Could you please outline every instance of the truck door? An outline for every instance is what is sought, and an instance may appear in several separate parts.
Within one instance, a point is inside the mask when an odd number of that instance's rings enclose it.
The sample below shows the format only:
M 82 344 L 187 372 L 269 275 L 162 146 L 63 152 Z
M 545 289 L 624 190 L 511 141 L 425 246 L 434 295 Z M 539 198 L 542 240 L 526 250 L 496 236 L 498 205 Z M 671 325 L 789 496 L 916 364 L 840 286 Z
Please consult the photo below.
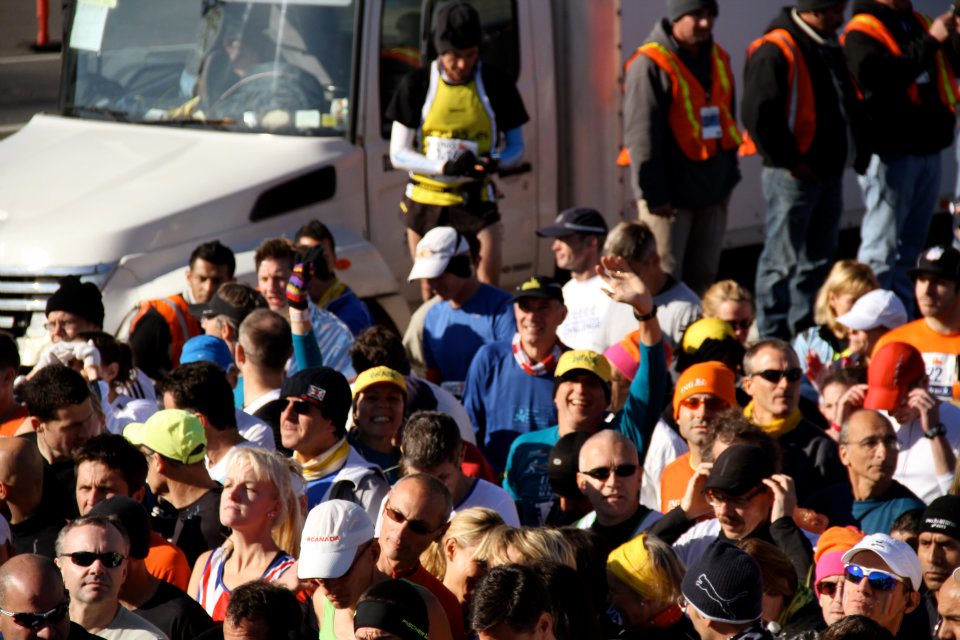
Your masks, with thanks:
M 407 179 L 406 173 L 392 168 L 389 161 L 389 139 L 391 124 L 383 115 L 403 76 L 431 61 L 422 59 L 420 36 L 424 13 L 420 0 L 382 0 L 379 10 L 368 11 L 366 32 L 372 35 L 365 47 L 367 77 L 362 82 L 368 99 L 363 114 L 365 134 L 362 142 L 365 153 L 370 240 L 384 255 L 399 280 L 405 282 L 411 264 L 399 205 Z M 537 219 L 537 174 L 528 168 L 534 164 L 532 153 L 537 147 L 537 135 L 534 127 L 528 124 L 524 129 L 526 167 L 494 180 L 503 197 L 499 203 L 504 229 L 502 286 L 512 285 L 531 272 L 537 255 L 530 249 L 535 243 L 534 231 L 540 224 Z M 516 0 L 471 0 L 481 17 L 484 39 L 481 55 L 482 63 L 493 65 L 517 81 L 526 109 L 533 119 L 537 112 L 532 47 L 527 46 L 521 55 L 521 43 L 530 41 L 521 35 L 521 21 L 525 29 L 532 29 L 527 16 L 517 15 L 524 3 Z M 407 289 L 408 298 L 414 298 L 419 290 L 411 286 Z

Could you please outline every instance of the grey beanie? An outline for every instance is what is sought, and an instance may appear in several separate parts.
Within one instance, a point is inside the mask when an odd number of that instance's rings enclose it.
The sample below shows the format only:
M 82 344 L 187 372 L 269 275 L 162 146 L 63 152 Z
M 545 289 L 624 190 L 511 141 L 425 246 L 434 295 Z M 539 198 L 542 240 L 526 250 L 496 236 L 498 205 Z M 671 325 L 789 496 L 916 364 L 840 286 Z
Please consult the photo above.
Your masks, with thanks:
M 718 5 L 716 0 L 667 0 L 666 4 L 667 10 L 667 16 L 670 21 L 674 22 L 686 15 L 692 13 L 705 9 L 709 9 L 718 14 Z
M 819 11 L 833 7 L 846 1 L 847 0 L 797 0 L 796 7 L 797 11 L 800 12 Z

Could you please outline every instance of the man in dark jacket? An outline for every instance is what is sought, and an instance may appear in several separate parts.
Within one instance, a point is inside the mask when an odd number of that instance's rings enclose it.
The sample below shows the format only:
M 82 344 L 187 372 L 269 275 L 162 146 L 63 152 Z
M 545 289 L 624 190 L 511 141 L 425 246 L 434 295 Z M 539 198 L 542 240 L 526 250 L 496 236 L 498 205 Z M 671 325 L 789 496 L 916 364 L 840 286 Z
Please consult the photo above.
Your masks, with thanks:
M 811 325 L 814 297 L 835 257 L 842 209 L 842 176 L 846 162 L 853 152 L 849 131 L 852 89 L 836 34 L 844 19 L 847 0 L 798 0 L 796 8 L 784 8 L 773 20 L 764 35 L 749 46 L 744 74 L 743 121 L 763 160 L 762 186 L 766 204 L 766 239 L 757 270 L 757 321 L 760 335 L 787 339 Z
M 957 94 L 954 72 L 959 62 L 956 19 L 950 11 L 931 20 L 913 12 L 910 0 L 854 0 L 853 17 L 845 30 L 843 45 L 847 64 L 862 100 L 863 123 L 858 136 L 858 171 L 865 172 L 861 180 L 867 211 L 862 224 L 858 260 L 869 265 L 877 275 L 882 288 L 894 290 L 902 300 L 911 300 L 913 289 L 907 270 L 913 267 L 925 243 L 939 191 L 941 167 L 940 151 L 951 144 L 956 121 L 955 106 Z
M 628 61 L 624 84 L 625 144 L 630 156 L 631 173 L 641 219 L 652 229 L 665 272 L 685 281 L 695 292 L 702 293 L 715 279 L 722 244 L 716 241 L 725 231 L 729 196 L 740 178 L 737 155 L 740 138 L 735 121 L 734 80 L 727 53 L 713 43 L 712 31 L 718 12 L 717 0 L 667 0 L 667 17 L 656 24 L 647 40 Z

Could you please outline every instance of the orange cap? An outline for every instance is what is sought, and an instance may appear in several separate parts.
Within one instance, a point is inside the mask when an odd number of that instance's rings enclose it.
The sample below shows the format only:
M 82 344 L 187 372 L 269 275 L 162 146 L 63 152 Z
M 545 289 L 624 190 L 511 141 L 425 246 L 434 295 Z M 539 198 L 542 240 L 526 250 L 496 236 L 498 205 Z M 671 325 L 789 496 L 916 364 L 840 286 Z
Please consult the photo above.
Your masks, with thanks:
M 691 366 L 680 375 L 677 381 L 673 400 L 674 418 L 678 418 L 680 403 L 690 396 L 707 393 L 717 397 L 725 401 L 731 408 L 737 406 L 734 373 L 727 367 L 718 361 L 710 361 Z

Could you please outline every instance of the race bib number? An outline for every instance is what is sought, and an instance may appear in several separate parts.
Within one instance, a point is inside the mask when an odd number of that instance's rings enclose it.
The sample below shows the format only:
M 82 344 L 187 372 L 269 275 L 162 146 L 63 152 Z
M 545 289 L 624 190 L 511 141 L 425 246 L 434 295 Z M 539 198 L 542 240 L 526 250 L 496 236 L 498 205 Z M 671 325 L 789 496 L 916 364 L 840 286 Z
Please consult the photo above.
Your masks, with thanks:
M 425 154 L 428 159 L 442 162 L 453 161 L 463 153 L 468 150 L 478 155 L 479 150 L 478 143 L 474 141 L 451 138 L 428 136 L 425 140 Z
M 705 140 L 719 139 L 722 135 L 722 130 L 720 120 L 720 111 L 718 106 L 707 106 L 701 108 L 700 113 L 702 132 L 702 138 Z
M 942 401 L 950 401 L 952 397 L 953 386 L 957 381 L 957 356 L 943 353 L 922 353 L 929 381 L 929 392 Z

